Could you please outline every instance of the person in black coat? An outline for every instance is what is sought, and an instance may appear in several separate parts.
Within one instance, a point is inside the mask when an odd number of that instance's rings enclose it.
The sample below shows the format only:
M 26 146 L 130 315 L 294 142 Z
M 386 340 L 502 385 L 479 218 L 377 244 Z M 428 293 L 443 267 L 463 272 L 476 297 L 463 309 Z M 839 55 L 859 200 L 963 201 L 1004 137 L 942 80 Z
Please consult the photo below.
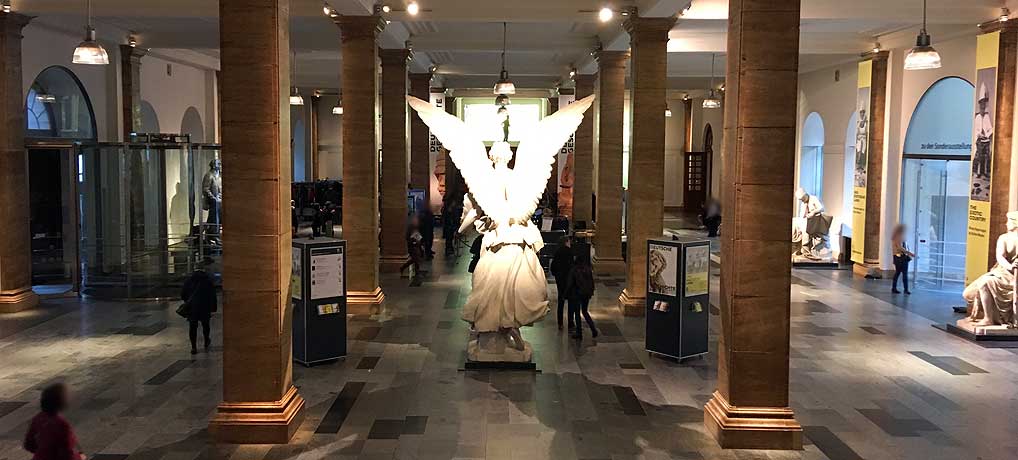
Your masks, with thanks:
M 418 217 L 419 223 L 419 231 L 422 238 L 422 243 L 423 258 L 427 260 L 433 259 L 434 253 L 433 249 L 434 233 L 434 215 L 429 206 L 424 206 Z
M 572 248 L 572 239 L 566 235 L 560 242 L 553 256 L 550 266 L 550 270 L 555 279 L 558 288 L 557 311 L 557 321 L 558 329 L 562 330 L 562 319 L 564 307 L 567 299 L 567 293 L 565 292 L 567 279 L 573 265 L 574 254 Z M 568 315 L 568 327 L 571 331 L 574 327 L 573 315 Z
M 211 344 L 210 329 L 210 318 L 212 313 L 218 310 L 218 301 L 213 278 L 206 272 L 205 268 L 208 262 L 204 260 L 193 273 L 185 280 L 181 292 L 181 300 L 187 304 L 187 319 L 189 323 L 189 336 L 191 344 L 191 354 L 197 354 L 197 329 L 199 324 L 201 325 L 204 339 L 204 348 L 207 352 Z
M 589 313 L 589 303 L 594 291 L 594 283 L 591 260 L 589 251 L 578 251 L 573 265 L 566 279 L 566 291 L 569 301 L 569 310 L 571 321 L 575 323 L 575 328 L 572 338 L 582 339 L 582 330 L 581 313 L 591 330 L 592 337 L 597 337 L 599 333 L 596 326 Z

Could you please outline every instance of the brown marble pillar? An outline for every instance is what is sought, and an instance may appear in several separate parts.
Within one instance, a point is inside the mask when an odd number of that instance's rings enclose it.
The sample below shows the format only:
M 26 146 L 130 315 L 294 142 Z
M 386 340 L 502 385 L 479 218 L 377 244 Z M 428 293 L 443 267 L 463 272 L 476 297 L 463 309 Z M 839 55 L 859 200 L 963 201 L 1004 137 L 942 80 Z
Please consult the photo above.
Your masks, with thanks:
M 430 131 L 416 112 L 411 110 L 410 137 L 410 188 L 425 190 L 425 203 L 430 206 L 431 199 L 430 180 L 430 162 L 429 141 Z M 409 73 L 410 85 L 410 95 L 425 101 L 430 101 L 430 89 L 431 73 Z
M 222 207 L 223 235 L 223 399 L 208 429 L 219 443 L 287 443 L 303 418 L 304 401 L 292 383 L 291 321 L 292 313 L 289 285 L 291 261 L 291 229 L 289 219 L 291 164 L 289 149 L 290 132 L 288 95 L 289 77 L 289 9 L 287 0 L 223 0 L 219 1 L 222 92 L 222 162 L 225 176 Z
M 625 74 L 626 61 L 629 57 L 629 52 L 621 51 L 599 51 L 596 56 L 599 65 L 598 128 L 596 223 L 596 233 L 594 239 L 595 262 L 601 270 L 618 271 L 624 270 L 621 241 L 622 231 L 622 205 L 623 141 Z
M 372 307 L 382 304 L 385 295 L 379 285 L 379 238 L 378 195 L 379 158 L 376 139 L 377 115 L 377 35 L 384 27 L 384 22 L 380 16 L 354 16 L 340 15 L 334 19 L 340 29 L 342 46 L 341 91 L 344 107 L 342 120 L 343 184 L 343 237 L 347 242 L 347 274 L 348 304 L 351 312 L 367 312 Z
M 687 97 L 683 99 L 683 117 L 684 131 L 683 154 L 692 151 L 693 123 L 692 116 L 692 98 Z M 686 158 L 684 154 L 682 158 Z
M 575 145 L 573 163 L 573 210 L 572 223 L 584 221 L 589 229 L 592 220 L 593 170 L 593 145 L 594 111 L 590 110 L 584 117 L 575 134 Z M 595 75 L 586 75 L 576 74 L 574 78 L 576 100 L 582 99 L 594 93 Z
M 446 194 L 452 193 L 455 200 L 462 203 L 463 196 L 466 192 L 466 188 L 464 180 L 460 171 L 453 161 L 449 160 L 448 154 L 448 150 L 445 151 L 446 156 L 445 167 L 446 174 L 445 178 L 446 188 Z M 445 109 L 447 113 L 456 116 L 457 114 L 455 102 L 455 98 L 450 96 L 445 96 Z
M 383 271 L 395 272 L 407 261 L 406 226 L 408 213 L 407 200 L 407 105 L 406 101 L 407 79 L 407 62 L 410 54 L 408 49 L 382 49 L 380 53 L 382 68 L 382 149 L 381 176 L 381 267 Z
M 321 100 L 320 96 L 310 97 L 309 126 L 310 135 L 309 150 L 310 174 L 310 180 L 315 181 L 319 180 L 319 147 L 320 143 L 319 132 L 319 112 L 321 104 Z
M 866 222 L 864 234 L 864 262 L 868 269 L 879 269 L 881 235 L 883 165 L 885 140 L 884 129 L 886 122 L 886 108 L 888 63 L 889 51 L 876 52 L 865 55 L 872 63 L 868 144 L 868 158 L 866 192 Z
M 800 0 L 729 0 L 726 94 L 722 194 L 727 225 L 721 236 L 721 334 L 718 345 L 718 387 L 705 408 L 705 426 L 723 448 L 802 449 L 802 430 L 789 407 L 790 244 L 791 206 L 785 204 L 793 194 L 800 9 Z
M 141 58 L 146 54 L 146 50 L 126 45 L 120 45 L 122 113 L 122 138 L 125 142 L 130 141 L 132 133 L 140 132 L 142 128 L 141 112 L 140 79 Z M 148 245 L 159 242 L 149 241 L 146 237 L 145 203 L 143 199 L 131 199 L 129 209 L 130 246 L 133 254 L 144 254 Z M 138 150 L 126 151 L 126 158 L 128 162 L 130 195 L 132 198 L 143 197 L 145 193 L 146 151 Z M 141 257 L 132 257 L 131 264 L 134 270 L 142 270 L 141 266 L 148 262 Z
M 629 182 L 628 194 L 627 231 L 626 285 L 619 299 L 624 316 L 641 316 L 645 315 L 646 289 L 646 240 L 663 235 L 665 147 L 665 120 L 667 77 L 667 50 L 668 32 L 675 23 L 675 18 L 651 18 L 631 16 L 623 24 L 631 38 L 632 126 L 629 171 L 630 176 L 637 179 Z
M 140 72 L 141 58 L 146 54 L 147 50 L 127 45 L 120 45 L 121 69 L 122 101 L 123 131 L 123 137 L 125 141 L 129 140 L 131 133 L 140 131 L 142 127 L 141 112 L 140 79 Z
M 9 313 L 32 308 L 38 304 L 38 296 L 32 291 L 31 278 L 31 248 L 27 160 L 24 141 L 25 123 L 24 95 L 22 85 L 22 29 L 32 19 L 28 16 L 12 12 L 0 14 L 0 75 L 4 75 L 0 90 L 0 99 L 2 103 L 0 130 L 0 313 Z
M 1000 32 L 996 85 L 996 91 L 991 169 L 989 242 L 995 242 L 1000 235 L 1006 233 L 1006 213 L 1010 210 L 1012 148 L 1014 140 L 1014 129 L 1016 78 L 1016 66 L 1018 59 L 1018 23 L 1014 21 L 992 21 L 980 26 L 982 33 Z M 996 257 L 995 252 L 995 243 L 988 246 L 988 270 L 994 265 Z

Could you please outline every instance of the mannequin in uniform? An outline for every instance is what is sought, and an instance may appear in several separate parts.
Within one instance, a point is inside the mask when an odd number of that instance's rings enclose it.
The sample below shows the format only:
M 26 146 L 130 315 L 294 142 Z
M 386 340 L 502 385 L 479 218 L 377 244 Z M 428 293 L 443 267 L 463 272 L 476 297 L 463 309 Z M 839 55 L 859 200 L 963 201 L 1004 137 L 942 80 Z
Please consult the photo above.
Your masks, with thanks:
M 213 235 L 218 235 L 220 222 L 220 213 L 222 198 L 221 163 L 220 159 L 213 159 L 209 164 L 210 170 L 203 175 L 202 183 L 203 207 L 208 213 L 206 223 L 211 226 L 207 231 Z M 218 236 L 213 236 L 213 242 L 218 242 Z

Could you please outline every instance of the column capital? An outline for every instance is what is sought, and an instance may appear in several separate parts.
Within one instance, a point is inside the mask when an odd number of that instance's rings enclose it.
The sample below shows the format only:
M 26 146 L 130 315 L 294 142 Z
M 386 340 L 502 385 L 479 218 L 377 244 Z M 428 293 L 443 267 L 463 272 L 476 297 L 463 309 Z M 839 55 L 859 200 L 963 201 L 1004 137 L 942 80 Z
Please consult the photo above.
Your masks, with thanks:
M 364 16 L 339 15 L 333 18 L 334 23 L 340 28 L 341 38 L 343 41 L 360 38 L 370 38 L 374 39 L 385 27 L 385 22 L 380 16 L 376 15 Z
M 427 82 L 430 88 L 430 82 L 433 76 L 432 72 L 409 72 L 408 77 L 412 83 L 418 83 Z
M 400 65 L 405 66 L 410 56 L 410 50 L 406 49 L 382 49 L 380 48 L 378 52 L 382 66 Z
M 588 75 L 584 74 L 576 74 L 573 79 L 575 84 L 575 94 L 578 99 L 592 94 L 594 89 L 597 76 L 593 74 Z
M 617 51 L 602 50 L 595 52 L 594 56 L 598 63 L 599 68 L 616 67 L 624 67 L 626 62 L 630 56 L 629 51 Z
M 140 59 L 146 55 L 149 49 L 130 46 L 130 45 L 123 44 L 119 46 L 120 48 L 121 59 L 126 61 L 127 60 L 136 63 L 140 62 Z
M 21 30 L 35 17 L 13 12 L 9 12 L 0 14 L 0 33 L 10 34 L 11 33 L 17 33 L 20 38 L 21 34 Z
M 984 34 L 1000 31 L 1001 32 L 1011 32 L 1018 31 L 1018 21 L 1010 20 L 1006 21 L 1002 21 L 998 19 L 994 19 L 980 24 L 979 23 L 980 32 Z
M 676 17 L 651 17 L 629 16 L 623 23 L 623 27 L 630 36 L 633 42 L 639 39 L 652 40 L 657 40 L 668 41 L 668 33 L 677 22 Z

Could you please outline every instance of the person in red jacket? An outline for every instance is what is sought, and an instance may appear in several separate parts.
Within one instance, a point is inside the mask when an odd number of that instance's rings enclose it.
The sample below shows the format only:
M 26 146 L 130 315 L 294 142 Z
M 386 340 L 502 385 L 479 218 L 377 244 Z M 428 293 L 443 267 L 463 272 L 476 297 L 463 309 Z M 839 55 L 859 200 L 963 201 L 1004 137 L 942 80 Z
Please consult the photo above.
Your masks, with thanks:
M 70 424 L 61 414 L 68 406 L 69 398 L 66 386 L 58 382 L 43 389 L 41 397 L 41 412 L 32 419 L 22 447 L 33 454 L 32 460 L 85 460 L 86 456 L 79 451 L 77 445 L 77 439 Z

